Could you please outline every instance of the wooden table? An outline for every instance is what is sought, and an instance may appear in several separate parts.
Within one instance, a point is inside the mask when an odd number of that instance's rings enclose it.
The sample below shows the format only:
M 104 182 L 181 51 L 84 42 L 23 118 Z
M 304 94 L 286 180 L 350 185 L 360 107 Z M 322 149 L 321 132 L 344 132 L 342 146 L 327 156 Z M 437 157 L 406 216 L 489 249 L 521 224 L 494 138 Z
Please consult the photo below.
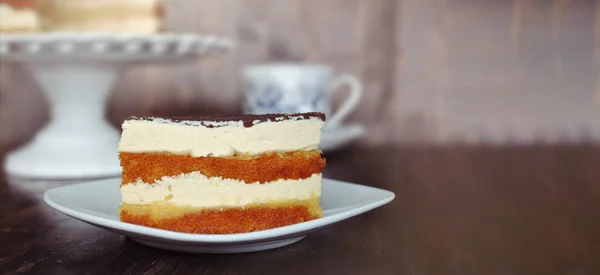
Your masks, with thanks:
M 31 182 L 9 180 L 4 177 L 0 180 L 0 274 L 303 274 L 487 274 L 491 275 L 518 274 L 600 274 L 600 210 L 600 146 L 577 146 L 573 147 L 534 147 L 473 148 L 465 147 L 431 148 L 386 148 L 354 149 L 328 156 L 327 177 L 380 187 L 394 191 L 398 197 L 390 204 L 311 235 L 299 243 L 279 249 L 263 252 L 232 255 L 198 255 L 168 252 L 142 246 L 123 237 L 70 218 L 47 207 L 40 198 L 46 189 L 65 183 Z

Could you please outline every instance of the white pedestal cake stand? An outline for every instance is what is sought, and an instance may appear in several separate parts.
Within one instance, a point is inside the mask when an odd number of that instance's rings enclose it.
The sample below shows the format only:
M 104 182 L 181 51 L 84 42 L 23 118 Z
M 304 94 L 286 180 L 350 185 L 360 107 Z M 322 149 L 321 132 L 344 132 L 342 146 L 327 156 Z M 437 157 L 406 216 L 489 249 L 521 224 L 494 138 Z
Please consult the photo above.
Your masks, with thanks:
M 231 43 L 227 40 L 204 36 L 171 34 L 147 36 L 126 36 L 63 34 L 37 34 L 33 35 L 0 35 L 0 60 L 4 63 L 14 62 L 23 64 L 30 69 L 34 77 L 39 83 L 51 105 L 51 121 L 28 144 L 7 156 L 5 167 L 7 174 L 14 177 L 34 179 L 84 179 L 117 176 L 121 173 L 117 153 L 119 132 L 104 120 L 104 109 L 108 93 L 121 73 L 130 66 L 140 64 L 176 63 L 195 60 L 199 57 L 231 49 Z

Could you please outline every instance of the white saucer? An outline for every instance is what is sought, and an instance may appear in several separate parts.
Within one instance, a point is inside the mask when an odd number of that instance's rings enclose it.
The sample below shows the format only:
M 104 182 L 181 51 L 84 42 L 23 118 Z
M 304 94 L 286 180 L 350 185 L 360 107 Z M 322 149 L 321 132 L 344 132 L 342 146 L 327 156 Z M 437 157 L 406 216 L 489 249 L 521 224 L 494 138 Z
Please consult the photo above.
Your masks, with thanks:
M 120 200 L 119 186 L 121 179 L 115 178 L 106 180 L 96 181 L 64 186 L 48 190 L 44 195 L 44 201 L 53 208 L 67 215 L 90 224 L 127 236 L 135 241 L 152 247 L 169 250 L 198 253 L 238 253 L 260 251 L 286 246 L 297 242 L 306 237 L 309 233 L 317 231 L 338 222 L 363 213 L 391 202 L 395 197 L 394 193 L 381 189 L 328 179 L 323 179 L 323 189 L 321 201 L 324 217 L 319 219 L 289 226 L 250 233 L 221 235 L 193 234 L 174 232 L 157 229 L 125 223 L 119 220 L 118 211 Z
M 346 125 L 341 125 L 331 128 L 324 127 L 322 131 L 321 138 L 321 142 L 319 148 L 324 152 L 330 152 L 342 148 L 347 145 L 361 137 L 364 134 L 365 130 L 363 126 L 355 124 L 348 124 Z

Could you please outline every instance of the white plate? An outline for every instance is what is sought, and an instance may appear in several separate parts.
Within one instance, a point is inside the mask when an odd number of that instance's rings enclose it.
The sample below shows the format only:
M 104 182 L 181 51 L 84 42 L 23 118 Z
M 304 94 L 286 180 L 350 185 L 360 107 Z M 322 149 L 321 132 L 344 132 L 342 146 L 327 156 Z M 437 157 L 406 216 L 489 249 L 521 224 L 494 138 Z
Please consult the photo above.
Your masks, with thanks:
M 65 214 L 82 221 L 126 236 L 140 243 L 157 248 L 184 252 L 205 253 L 237 253 L 258 251 L 276 248 L 292 244 L 301 240 L 308 234 L 325 228 L 333 224 L 381 206 L 392 201 L 395 196 L 392 192 L 371 187 L 328 179 L 324 179 L 321 201 L 324 217 L 319 219 L 283 227 L 250 233 L 218 235 L 181 233 L 157 229 L 121 222 L 118 215 L 118 210 L 120 202 L 120 194 L 119 187 L 121 178 L 110 179 L 77 184 L 58 187 L 47 191 L 44 195 L 44 201 L 53 208 Z
M 348 124 L 344 125 L 340 125 L 332 128 L 324 128 L 321 135 L 321 142 L 318 147 L 324 152 L 330 152 L 342 148 L 347 145 L 359 138 L 364 134 L 364 127 L 360 125 L 352 124 Z

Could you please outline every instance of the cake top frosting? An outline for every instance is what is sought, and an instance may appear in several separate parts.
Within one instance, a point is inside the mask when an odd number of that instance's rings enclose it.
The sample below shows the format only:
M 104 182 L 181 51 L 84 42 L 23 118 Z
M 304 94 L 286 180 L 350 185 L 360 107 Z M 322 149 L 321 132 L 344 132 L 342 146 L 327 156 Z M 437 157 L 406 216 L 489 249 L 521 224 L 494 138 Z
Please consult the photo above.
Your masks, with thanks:
M 160 117 L 137 117 L 133 116 L 126 119 L 129 120 L 145 120 L 159 123 L 170 124 L 181 124 L 191 126 L 202 126 L 210 128 L 223 127 L 250 127 L 265 122 L 273 122 L 289 120 L 300 120 L 317 119 L 322 121 L 326 121 L 326 116 L 324 113 L 316 112 L 309 112 L 307 113 L 279 114 L 242 115 L 237 115 L 229 116 L 225 115 L 211 116 L 198 116 L 176 117 L 168 117 L 164 118 Z
M 122 126 L 123 131 L 119 145 L 119 152 L 141 153 L 150 152 L 168 152 L 174 154 L 189 154 L 193 157 L 203 157 L 207 156 L 220 157 L 238 155 L 256 155 L 271 152 L 289 152 L 299 150 L 309 151 L 317 149 L 320 142 L 321 129 L 324 125 L 325 115 L 321 113 L 303 113 L 301 114 L 271 114 L 259 115 L 192 117 L 178 118 L 161 118 L 149 117 L 141 118 L 135 117 L 125 121 Z

